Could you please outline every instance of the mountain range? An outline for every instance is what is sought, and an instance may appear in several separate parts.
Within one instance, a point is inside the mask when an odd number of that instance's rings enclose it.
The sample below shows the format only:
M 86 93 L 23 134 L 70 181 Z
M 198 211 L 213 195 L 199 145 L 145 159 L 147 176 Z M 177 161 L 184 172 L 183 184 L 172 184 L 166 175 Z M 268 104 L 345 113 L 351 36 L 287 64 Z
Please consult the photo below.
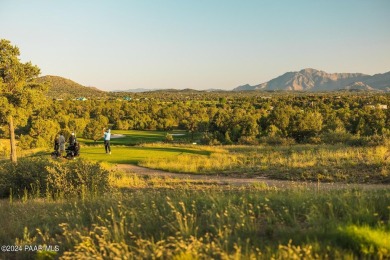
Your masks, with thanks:
M 288 72 L 267 82 L 252 86 L 247 84 L 233 89 L 233 91 L 258 90 L 277 90 L 300 91 L 321 91 L 344 90 L 356 90 L 379 91 L 390 91 L 390 72 L 380 74 L 370 75 L 359 73 L 329 73 L 311 68 L 307 68 L 296 72 Z
M 336 90 L 359 91 L 390 91 L 390 72 L 380 74 L 370 75 L 359 73 L 330 73 L 310 68 L 294 72 L 288 72 L 267 82 L 252 86 L 248 84 L 234 88 L 233 91 L 252 91 L 250 90 L 271 91 L 283 90 L 292 91 L 332 91 Z M 103 91 L 93 87 L 87 87 L 68 79 L 62 77 L 46 75 L 38 78 L 37 81 L 48 85 L 48 95 L 50 98 L 63 99 L 67 99 L 81 97 L 106 97 L 110 92 Z M 134 89 L 130 90 L 120 90 L 112 92 L 146 92 L 151 91 L 156 92 L 160 91 L 167 92 L 177 92 L 200 91 L 200 90 L 182 89 Z M 219 92 L 228 90 L 214 89 L 201 90 L 203 91 L 208 92 Z

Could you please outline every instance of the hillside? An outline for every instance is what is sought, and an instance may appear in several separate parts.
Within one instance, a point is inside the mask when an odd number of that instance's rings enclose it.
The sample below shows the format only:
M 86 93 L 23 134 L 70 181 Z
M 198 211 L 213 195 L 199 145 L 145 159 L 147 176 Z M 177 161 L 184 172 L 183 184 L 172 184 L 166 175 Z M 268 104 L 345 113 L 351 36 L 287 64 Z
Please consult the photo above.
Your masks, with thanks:
M 93 97 L 102 97 L 106 96 L 106 92 L 105 92 L 93 87 L 86 87 L 75 82 L 71 80 L 57 76 L 51 76 L 46 76 L 38 77 L 37 81 L 40 83 L 45 83 L 49 86 L 48 93 L 48 97 L 53 98 L 70 99 L 80 97 L 84 97 L 88 98 Z
M 362 82 L 355 82 L 343 88 L 346 90 L 357 91 L 380 91 L 380 90 L 372 88 L 372 87 L 367 84 L 366 84 Z
M 235 88 L 234 91 L 253 90 L 279 90 L 302 91 L 327 91 L 343 89 L 350 89 L 352 85 L 361 89 L 370 90 L 390 90 L 390 72 L 382 74 L 377 74 L 372 76 L 360 73 L 329 73 L 309 68 L 296 72 L 288 72 L 267 82 L 253 86 L 245 85 Z

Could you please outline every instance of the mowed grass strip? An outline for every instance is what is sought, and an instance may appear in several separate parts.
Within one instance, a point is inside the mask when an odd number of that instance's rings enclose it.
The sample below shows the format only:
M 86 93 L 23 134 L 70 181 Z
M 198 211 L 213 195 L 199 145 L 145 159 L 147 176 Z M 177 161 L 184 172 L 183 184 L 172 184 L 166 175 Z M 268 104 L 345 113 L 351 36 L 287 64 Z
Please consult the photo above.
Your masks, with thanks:
M 103 145 L 99 145 L 97 146 L 83 146 L 81 149 L 81 157 L 88 159 L 102 162 L 106 162 L 116 164 L 138 164 L 138 162 L 153 159 L 158 159 L 169 158 L 173 161 L 181 155 L 191 155 L 204 156 L 206 157 L 210 155 L 210 152 L 193 148 L 169 147 L 152 147 L 118 146 L 111 146 L 112 154 L 105 154 L 105 149 Z
M 164 141 L 167 134 L 168 133 L 173 135 L 174 141 L 183 141 L 188 140 L 192 137 L 185 131 L 181 130 L 167 131 L 150 131 L 128 130 L 112 130 L 112 134 L 111 145 L 134 145 L 143 143 L 147 143 L 160 142 Z M 81 138 L 77 139 L 83 143 L 89 145 L 103 144 L 103 138 L 102 138 L 96 142 L 92 140 Z

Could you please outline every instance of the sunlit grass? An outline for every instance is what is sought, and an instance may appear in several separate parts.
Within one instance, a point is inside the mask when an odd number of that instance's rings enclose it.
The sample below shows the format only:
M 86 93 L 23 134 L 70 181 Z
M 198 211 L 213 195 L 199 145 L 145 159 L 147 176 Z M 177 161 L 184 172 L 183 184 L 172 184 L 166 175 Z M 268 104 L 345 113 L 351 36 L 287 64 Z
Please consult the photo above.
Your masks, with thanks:
M 222 259 L 235 258 L 285 259 L 346 258 L 386 258 L 390 257 L 388 236 L 390 228 L 390 194 L 388 189 L 376 190 L 369 190 L 350 189 L 317 191 L 313 189 L 300 187 L 283 190 L 264 189 L 264 187 L 237 187 L 212 185 L 207 188 L 196 183 L 159 178 L 141 178 L 131 174 L 113 173 L 111 181 L 114 186 L 121 190 L 105 196 L 82 201 L 47 201 L 43 199 L 31 199 L 24 201 L 0 200 L 0 220 L 4 227 L 0 231 L 0 243 L 5 244 L 58 244 L 62 247 L 55 257 L 64 256 L 71 259 L 100 258 L 161 258 L 168 259 L 189 257 L 205 259 L 214 258 Z M 33 252 L 17 255 L 23 258 L 35 258 L 39 253 Z M 6 254 L 0 255 L 4 259 Z
M 346 246 L 352 248 L 357 251 L 359 251 L 364 255 L 371 255 L 377 253 L 381 258 L 385 258 L 390 255 L 390 230 L 382 229 L 378 228 L 376 229 L 366 225 L 363 226 L 350 225 L 343 227 L 338 228 L 342 238 L 342 243 Z
M 148 143 L 146 142 L 135 146 L 112 144 L 112 155 L 106 154 L 102 144 L 88 145 L 82 143 L 81 152 L 82 158 L 113 164 L 134 164 L 150 168 L 181 173 L 210 174 L 218 174 L 248 177 L 263 176 L 278 179 L 335 182 L 374 183 L 390 183 L 390 148 L 385 145 L 360 147 L 354 147 L 340 144 L 336 145 L 291 145 L 269 146 L 265 145 L 255 146 L 238 145 L 234 146 L 208 146 L 189 144 L 177 144 L 157 142 Z M 145 131 L 152 135 L 157 133 Z
M 198 149 L 191 147 L 185 148 L 187 147 L 159 146 L 150 147 L 134 146 L 112 146 L 111 151 L 112 149 L 112 154 L 106 154 L 104 146 L 100 145 L 98 146 L 83 146 L 81 149 L 81 157 L 87 159 L 115 164 L 137 164 L 138 162 L 150 159 L 157 159 L 155 158 L 163 159 L 170 158 L 175 159 L 180 155 L 191 154 L 195 154 L 201 156 L 207 156 L 210 152 Z
M 390 183 L 390 162 L 387 157 L 389 150 L 387 146 L 361 147 L 354 147 L 339 145 L 335 146 L 331 145 L 295 145 L 293 146 L 279 146 L 275 147 L 267 146 L 230 146 L 215 148 L 206 147 L 202 146 L 201 149 L 210 149 L 210 156 L 201 156 L 193 154 L 180 154 L 175 157 L 157 158 L 148 158 L 140 162 L 142 166 L 176 172 L 202 173 L 217 174 L 240 174 L 244 176 L 251 176 L 256 175 L 267 176 L 280 179 L 303 180 L 366 182 L 386 182 Z
M 0 139 L 0 160 L 5 160 L 10 158 L 10 140 L 8 139 Z M 21 148 L 17 146 L 17 151 L 16 149 L 17 155 L 18 157 L 29 156 L 36 154 L 44 153 L 48 151 L 47 150 L 46 148 L 37 148 L 25 150 L 26 149 L 21 149 Z M 16 144 L 18 144 L 18 141 L 16 141 Z
M 180 141 L 189 140 L 190 136 L 188 132 L 182 130 L 166 131 L 152 131 L 130 130 L 111 130 L 112 135 L 111 144 L 116 145 L 133 145 L 146 143 L 161 142 L 165 141 L 166 133 L 174 134 L 174 141 Z M 95 141 L 82 138 L 77 139 L 82 143 L 90 145 L 103 144 L 103 140 L 102 138 L 96 142 Z

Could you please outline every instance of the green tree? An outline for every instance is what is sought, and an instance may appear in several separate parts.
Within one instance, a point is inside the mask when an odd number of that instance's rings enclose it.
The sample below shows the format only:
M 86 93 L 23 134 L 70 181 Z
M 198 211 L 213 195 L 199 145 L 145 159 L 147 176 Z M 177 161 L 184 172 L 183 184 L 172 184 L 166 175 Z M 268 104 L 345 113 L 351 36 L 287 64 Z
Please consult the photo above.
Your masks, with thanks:
M 72 131 L 76 133 L 76 134 L 83 133 L 85 128 L 89 121 L 83 118 L 76 118 L 74 119 L 70 119 L 68 123 L 68 128 Z
M 295 113 L 295 112 L 291 106 L 285 106 L 281 105 L 272 110 L 269 117 L 269 125 L 273 125 L 277 127 L 278 128 L 281 135 L 286 136 L 288 131 L 288 127 L 290 123 L 290 119 Z
M 292 120 L 290 120 L 290 131 L 291 137 L 293 137 L 296 141 L 300 142 L 304 140 L 314 136 L 319 133 L 322 129 L 323 120 L 322 116 L 319 112 L 315 111 L 307 111 L 303 112 L 300 112 L 294 115 Z
M 191 140 L 193 141 L 194 137 L 194 133 L 197 132 L 199 127 L 202 123 L 203 122 L 208 120 L 207 113 L 206 115 L 206 110 L 202 108 L 198 105 L 197 104 L 193 104 L 192 106 L 187 109 L 189 110 L 185 112 L 183 116 L 183 120 L 179 124 L 187 130 L 187 131 L 191 133 Z
M 44 94 L 46 90 L 44 86 L 35 82 L 34 81 L 40 73 L 40 69 L 36 66 L 32 65 L 31 62 L 23 63 L 19 60 L 20 53 L 19 48 L 11 45 L 10 41 L 1 38 L 0 43 L 0 120 L 0 124 L 7 124 L 9 129 L 11 149 L 10 158 L 13 163 L 17 163 L 15 132 L 15 127 L 25 125 L 29 116 L 36 109 L 43 104 L 45 99 Z
M 46 145 L 51 145 L 58 134 L 60 129 L 60 127 L 58 123 L 52 120 L 37 119 L 32 122 L 32 126 L 30 130 L 30 136 L 31 136 L 35 138 L 40 138 L 44 140 Z
M 108 122 L 108 118 L 103 116 L 99 116 L 95 119 L 92 119 L 86 126 L 84 130 L 83 136 L 86 138 L 94 140 L 95 142 L 101 138 L 102 138 L 104 131 L 104 130 L 107 126 Z

